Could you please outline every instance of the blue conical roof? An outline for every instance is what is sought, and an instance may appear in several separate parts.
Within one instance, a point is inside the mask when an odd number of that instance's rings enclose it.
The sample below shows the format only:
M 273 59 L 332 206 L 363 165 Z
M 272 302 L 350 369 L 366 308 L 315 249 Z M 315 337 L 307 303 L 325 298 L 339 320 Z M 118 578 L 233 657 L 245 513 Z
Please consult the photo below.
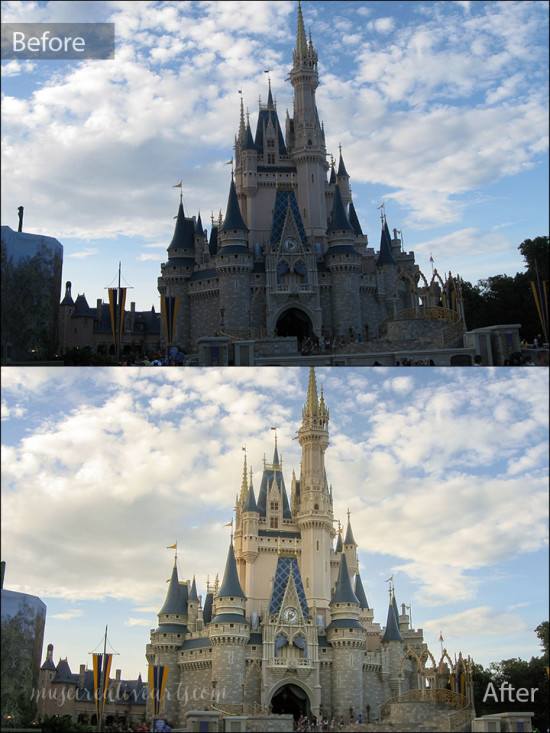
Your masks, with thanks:
M 346 556 L 342 553 L 338 577 L 334 593 L 330 603 L 330 605 L 337 603 L 352 603 L 359 604 L 357 597 L 353 591 L 349 574 Z
M 247 598 L 242 590 L 238 576 L 233 545 L 231 541 L 228 553 L 224 575 L 222 583 L 216 597 L 226 596 Z
M 354 206 L 353 201 L 350 201 L 349 208 L 349 220 L 355 232 L 356 236 L 363 236 L 362 229 Z
M 180 201 L 174 233 L 173 237 L 168 249 L 184 248 L 194 250 L 194 244 L 195 226 L 192 219 L 189 220 L 185 218 L 182 200 Z
M 396 261 L 393 255 L 391 243 L 391 239 L 387 223 L 387 222 L 384 218 L 384 225 L 381 232 L 380 253 L 377 261 L 377 265 L 390 264 L 396 264 Z
M 342 534 L 339 531 L 338 535 L 336 547 L 335 552 L 340 552 L 340 554 L 343 550 Z
M 250 124 L 247 124 L 245 141 L 242 150 L 257 150 L 257 146 L 254 142 L 251 130 Z
M 209 242 L 209 252 L 211 256 L 216 255 L 218 246 L 218 226 L 212 226 Z
M 381 642 L 403 641 L 399 628 L 398 618 L 395 611 L 392 600 L 390 601 L 388 611 L 386 629 Z
M 336 184 L 336 174 L 334 165 L 331 165 L 331 169 L 329 181 L 330 184 Z
M 232 176 L 225 219 L 219 231 L 236 230 L 242 230 L 248 232 L 248 229 L 245 224 L 240 209 L 236 189 L 233 177 Z
M 208 591 L 205 601 L 203 612 L 203 617 L 204 623 L 210 623 L 212 618 L 213 598 L 213 593 L 209 592 Z
M 342 177 L 344 176 L 349 178 L 349 176 L 345 167 L 345 166 L 341 152 L 340 153 L 340 157 L 339 161 L 338 174 L 337 172 L 338 177 Z
M 254 511 L 258 511 L 256 502 L 255 497 L 253 486 L 249 486 L 247 499 L 245 504 L 243 508 L 243 512 Z
M 195 228 L 195 235 L 202 235 L 204 234 L 204 230 L 202 225 L 201 216 L 199 212 Z
M 187 590 L 186 586 L 183 594 L 181 589 L 185 586 L 180 586 L 178 578 L 177 568 L 174 564 L 165 602 L 159 614 L 174 614 L 183 615 L 187 613 L 186 603 L 187 599 Z
M 189 592 L 188 600 L 191 601 L 198 601 L 198 598 L 196 586 L 196 581 L 194 576 L 193 579 L 191 589 Z
M 357 572 L 355 582 L 355 594 L 359 601 L 360 608 L 365 610 L 369 610 L 369 606 L 363 586 L 359 573 Z
M 355 541 L 352 530 L 351 526 L 352 525 L 348 517 L 348 522 L 346 534 L 344 541 L 344 545 L 353 545 L 357 546 L 357 543 Z
M 327 231 L 346 230 L 353 231 L 353 228 L 350 223 L 347 216 L 341 194 L 339 185 L 337 183 L 335 187 L 333 209 L 331 219 Z

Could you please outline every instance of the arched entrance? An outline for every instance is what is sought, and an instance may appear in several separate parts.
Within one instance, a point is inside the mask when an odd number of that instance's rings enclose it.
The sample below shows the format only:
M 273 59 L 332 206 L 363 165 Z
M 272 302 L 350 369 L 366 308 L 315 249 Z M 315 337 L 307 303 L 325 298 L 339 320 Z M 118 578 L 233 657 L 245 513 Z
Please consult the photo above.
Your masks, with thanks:
M 287 684 L 276 691 L 271 700 L 271 706 L 273 714 L 292 714 L 296 721 L 302 714 L 311 719 L 311 710 L 309 698 L 305 690 L 294 684 Z
M 300 342 L 306 337 L 313 338 L 313 328 L 311 320 L 305 312 L 297 308 L 289 308 L 283 312 L 277 321 L 276 326 L 277 335 L 281 337 L 289 337 L 296 336 Z

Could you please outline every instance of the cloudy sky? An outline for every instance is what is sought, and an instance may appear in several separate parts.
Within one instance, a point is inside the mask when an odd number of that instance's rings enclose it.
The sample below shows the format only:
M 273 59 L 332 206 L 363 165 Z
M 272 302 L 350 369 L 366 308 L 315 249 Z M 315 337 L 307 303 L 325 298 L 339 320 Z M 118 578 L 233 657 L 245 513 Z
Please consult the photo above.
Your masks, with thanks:
M 165 596 L 174 556 L 167 546 L 178 543 L 180 579 L 197 578 L 198 592 L 204 596 L 207 577 L 224 571 L 234 499 L 240 490 L 245 446 L 255 487 L 259 487 L 264 454 L 271 461 L 276 426 L 286 485 L 289 489 L 293 469 L 299 472 L 300 450 L 295 437 L 307 391 L 308 368 L 214 369 L 2 369 L 2 557 L 7 563 L 5 588 L 39 595 L 48 605 L 45 645 L 53 642 L 55 660 L 67 656 L 73 672 L 90 659 L 108 623 L 110 641 L 119 655 L 114 664 L 128 678 L 146 672 L 145 647 Z M 393 573 L 398 603 L 412 604 L 413 626 L 423 628 L 432 653 L 440 652 L 439 631 L 451 655 L 462 650 L 484 665 L 506 658 L 539 655 L 539 645 L 533 629 L 547 617 L 548 457 L 548 386 L 546 369 L 361 369 L 321 368 L 316 373 L 330 411 L 330 445 L 326 454 L 327 476 L 333 487 L 336 517 L 345 523 L 349 507 L 359 552 L 362 580 L 377 623 L 386 624 L 388 579 Z
M 239 118 L 239 89 L 255 128 L 259 97 L 266 102 L 268 68 L 281 121 L 292 107 L 292 90 L 286 78 L 291 67 L 296 30 L 296 2 L 151 2 L 147 1 L 43 2 L 2 1 L 3 22 L 115 22 L 116 59 L 84 62 L 3 61 L 2 130 L 3 156 L 2 223 L 17 229 L 17 206 L 25 205 L 24 231 L 55 236 L 64 244 L 64 280 L 72 280 L 74 294 L 84 292 L 92 306 L 115 280 L 120 260 L 124 280 L 138 309 L 158 308 L 157 279 L 173 230 L 179 191 L 171 187 L 182 179 L 186 215 L 199 214 L 209 230 L 211 213 L 225 210 L 230 179 L 229 161 Z M 384 201 L 390 227 L 402 230 L 406 250 L 414 249 L 422 271 L 430 273 L 430 253 L 439 271 L 457 273 L 473 283 L 486 276 L 522 272 L 524 263 L 516 247 L 525 239 L 548 234 L 548 4 L 544 2 L 305 2 L 301 5 L 319 55 L 318 109 L 325 126 L 328 152 L 336 156 L 341 143 L 359 217 L 372 246 L 379 247 L 379 206 Z

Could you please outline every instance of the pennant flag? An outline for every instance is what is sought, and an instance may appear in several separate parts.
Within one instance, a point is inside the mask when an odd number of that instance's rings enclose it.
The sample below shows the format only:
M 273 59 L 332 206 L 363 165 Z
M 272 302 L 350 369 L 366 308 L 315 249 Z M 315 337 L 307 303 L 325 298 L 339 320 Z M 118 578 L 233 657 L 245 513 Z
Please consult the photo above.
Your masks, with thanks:
M 181 182 L 177 184 L 172 187 L 177 187 L 182 188 L 182 181 L 179 181 Z
M 226 162 L 225 165 L 233 165 L 233 160 L 229 160 L 231 161 Z
M 444 641 L 441 631 L 440 630 L 440 634 L 439 641 L 442 642 Z
M 161 298 L 161 309 L 165 330 L 166 338 L 168 343 L 172 343 L 174 341 L 175 333 L 175 328 L 180 297 L 176 296 L 166 296 Z
M 432 254 L 430 256 L 430 260 L 428 260 L 432 263 L 434 262 Z
M 386 582 L 394 581 L 393 580 L 393 575 L 385 581 Z
M 531 281 L 531 286 L 543 332 L 546 341 L 548 338 L 548 304 L 547 283 L 546 281 L 538 282 Z
M 113 654 L 93 654 L 93 661 L 94 696 L 95 699 L 96 713 L 99 716 L 99 700 L 102 700 L 102 712 L 104 711 L 107 694 L 107 690 L 109 682 L 109 677 L 112 659 Z
M 175 543 L 175 544 L 171 546 L 167 546 L 167 549 L 177 549 L 177 543 Z
M 231 522 L 223 526 L 225 527 L 229 526 L 233 526 L 233 520 L 231 520 Z
M 169 666 L 154 665 L 150 665 L 148 670 L 149 688 L 151 696 L 153 712 L 153 717 L 159 717 L 166 684 Z

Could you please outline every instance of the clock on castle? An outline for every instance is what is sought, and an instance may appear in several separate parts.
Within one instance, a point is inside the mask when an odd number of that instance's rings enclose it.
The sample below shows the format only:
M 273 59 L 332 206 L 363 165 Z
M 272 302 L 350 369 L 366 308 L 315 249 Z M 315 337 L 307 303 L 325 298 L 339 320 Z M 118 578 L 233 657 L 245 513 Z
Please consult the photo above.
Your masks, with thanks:
M 241 486 L 236 498 L 235 518 L 222 582 L 208 587 L 204 603 L 198 595 L 195 578 L 181 582 L 175 560 L 165 602 L 158 615 L 159 625 L 152 631 L 145 655 L 157 678 L 167 670 L 161 713 L 174 726 L 197 730 L 186 724 L 191 711 L 248 718 L 247 730 L 293 730 L 278 726 L 276 715 L 341 717 L 353 715 L 374 720 L 390 714 L 393 698 L 410 703 L 420 702 L 425 714 L 430 703 L 444 716 L 461 714 L 466 722 L 472 718 L 471 666 L 461 655 L 454 664 L 445 650 L 437 662 L 424 641 L 422 629 L 414 630 L 403 603 L 400 613 L 392 585 L 383 627 L 375 621 L 359 570 L 358 555 L 349 512 L 345 534 L 335 524 L 333 493 L 325 468 L 325 453 L 329 445 L 329 410 L 322 391 L 319 395 L 313 366 L 297 435 L 301 451 L 301 470 L 294 474 L 287 492 L 276 437 L 272 462 L 264 462 L 260 485 L 255 489 L 245 456 Z M 254 716 L 270 717 L 260 727 Z
M 288 78 L 294 90 L 293 113 L 286 112 L 283 131 L 269 81 L 266 103 L 260 103 L 254 135 L 242 101 L 234 146 L 234 164 L 225 213 L 207 235 L 200 217 L 186 217 L 181 199 L 174 234 L 157 284 L 161 297 L 178 299 L 174 326 L 165 326 L 162 336 L 163 344 L 172 343 L 187 352 L 196 352 L 198 338 L 223 334 L 235 338 L 288 337 L 349 338 L 350 332 L 361 339 L 378 334 L 378 324 L 397 313 L 420 304 L 439 306 L 441 282 L 424 280 L 424 294 L 419 296 L 419 272 L 412 252 L 405 253 L 395 228 L 392 237 L 383 214 L 379 249 L 369 248 L 352 200 L 349 174 L 340 148 L 338 165 L 328 163 L 324 127 L 317 109 L 315 93 L 319 84 L 318 55 L 311 36 L 307 39 L 301 7 L 298 2 L 296 45 Z

